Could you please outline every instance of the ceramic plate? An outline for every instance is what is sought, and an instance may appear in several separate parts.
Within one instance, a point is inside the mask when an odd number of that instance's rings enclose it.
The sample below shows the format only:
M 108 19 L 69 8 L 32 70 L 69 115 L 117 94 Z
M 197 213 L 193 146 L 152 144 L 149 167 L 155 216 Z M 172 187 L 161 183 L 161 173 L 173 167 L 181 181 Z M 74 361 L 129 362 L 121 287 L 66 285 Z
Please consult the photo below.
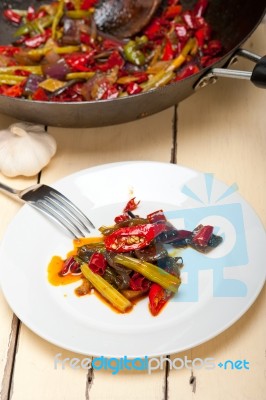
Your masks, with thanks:
M 113 218 L 120 213 L 127 201 L 134 196 L 141 201 L 137 214 L 143 215 L 162 208 L 176 228 L 191 230 L 200 223 L 213 225 L 216 233 L 223 237 L 223 243 L 207 255 L 191 249 L 178 251 L 184 261 L 182 272 L 182 284 L 176 296 L 156 318 L 150 315 L 147 298 L 139 302 L 130 313 L 122 315 L 114 312 L 94 295 L 79 298 L 73 292 L 78 283 L 57 287 L 50 285 L 47 279 L 47 267 L 52 255 L 64 256 L 72 247 L 72 240 L 65 233 L 39 213 L 27 205 L 23 206 L 10 225 L 1 244 L 0 255 L 1 262 L 0 279 L 3 292 L 10 306 L 16 314 L 32 331 L 53 344 L 82 354 L 110 357 L 141 357 L 175 353 L 196 346 L 218 335 L 240 318 L 248 309 L 257 297 L 265 282 L 266 241 L 264 228 L 253 210 L 237 192 L 237 185 L 228 186 L 215 179 L 214 175 L 202 173 L 175 165 L 151 162 L 125 162 L 105 165 L 88 169 L 66 177 L 53 185 L 77 204 L 97 226 L 113 224 Z M 96 230 L 91 236 L 98 235 Z

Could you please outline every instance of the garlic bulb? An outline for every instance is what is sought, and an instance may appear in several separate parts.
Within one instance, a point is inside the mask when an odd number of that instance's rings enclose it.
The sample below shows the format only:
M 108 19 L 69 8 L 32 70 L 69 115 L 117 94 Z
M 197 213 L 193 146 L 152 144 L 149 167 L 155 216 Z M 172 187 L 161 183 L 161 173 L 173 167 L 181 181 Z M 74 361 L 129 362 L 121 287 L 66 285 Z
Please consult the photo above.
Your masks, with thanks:
M 40 172 L 41 169 L 48 164 L 50 160 L 56 152 L 56 144 L 55 139 L 46 132 L 44 126 L 28 123 L 21 122 L 12 124 L 8 129 L 0 131 L 0 171 L 5 175 L 9 177 L 13 177 L 21 175 L 28 176 L 32 176 Z

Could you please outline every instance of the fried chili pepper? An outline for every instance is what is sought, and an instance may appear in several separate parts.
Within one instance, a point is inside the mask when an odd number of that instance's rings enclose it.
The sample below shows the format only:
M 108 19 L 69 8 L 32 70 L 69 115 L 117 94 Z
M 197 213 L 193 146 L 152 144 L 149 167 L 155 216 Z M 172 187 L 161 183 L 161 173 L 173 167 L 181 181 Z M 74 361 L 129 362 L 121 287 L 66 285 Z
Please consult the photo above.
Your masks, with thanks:
M 151 313 L 153 316 L 157 316 L 160 311 L 167 302 L 171 297 L 172 296 L 171 292 L 168 291 L 163 288 L 158 284 L 156 283 L 152 283 L 152 284 L 149 291 L 149 306 Z
M 117 224 L 124 221 L 128 220 L 129 218 L 127 215 L 123 214 L 121 214 L 114 218 L 114 222 Z
M 52 31 L 48 31 L 48 32 L 31 37 L 27 38 L 24 42 L 25 45 L 29 48 L 36 48 L 40 46 L 40 45 L 45 43 L 50 35 L 50 32 Z
M 126 212 L 128 211 L 132 211 L 136 209 L 140 202 L 141 201 L 136 202 L 135 199 L 137 198 L 135 197 L 130 200 L 128 202 L 125 207 L 123 211 Z
M 8 21 L 13 23 L 19 25 L 22 19 L 21 15 L 20 15 L 11 9 L 5 9 L 3 13 L 4 16 Z
M 83 2 L 81 4 L 80 9 L 83 10 L 88 10 L 90 8 L 95 6 L 98 0 L 83 0 Z
M 72 72 L 87 72 L 91 70 L 92 69 L 88 67 L 93 59 L 94 51 L 87 53 L 75 53 L 65 56 L 65 59 L 70 68 L 71 68 Z
M 198 0 L 195 6 L 194 7 L 194 15 L 197 17 L 202 17 L 202 16 L 204 13 L 208 5 L 208 0 Z
M 107 250 L 117 252 L 127 252 L 133 250 L 140 249 L 150 244 L 153 239 L 166 229 L 165 224 L 161 223 L 159 224 L 152 224 L 140 225 L 129 227 L 121 228 L 117 230 L 111 234 L 105 237 L 104 241 L 106 246 Z
M 132 290 L 135 291 L 146 290 L 150 287 L 151 283 L 149 280 L 139 273 L 138 272 L 134 272 L 134 273 L 130 279 L 129 285 Z
M 49 98 L 45 90 L 41 88 L 38 88 L 34 93 L 32 96 L 32 99 L 38 101 L 48 101 Z
M 134 82 L 131 82 L 126 86 L 126 90 L 129 95 L 137 94 L 141 92 L 142 92 L 143 89 L 140 87 L 138 83 Z
M 107 262 L 103 254 L 99 253 L 94 253 L 91 257 L 89 262 L 88 265 L 91 270 L 95 273 L 102 276 L 105 272 L 107 266 Z
M 173 18 L 181 14 L 182 10 L 182 6 L 180 5 L 172 5 L 167 8 L 163 15 L 165 19 L 166 18 Z
M 17 53 L 21 51 L 18 47 L 11 46 L 7 45 L 8 46 L 0 46 L 0 54 L 3 55 L 10 57 Z
M 196 233 L 193 237 L 191 242 L 200 247 L 206 247 L 211 238 L 213 231 L 213 226 L 206 225 L 208 226 L 204 226 L 196 228 Z
M 81 274 L 80 265 L 75 259 L 73 256 L 71 256 L 64 261 L 62 270 L 59 273 L 60 276 L 65 276 L 70 274 L 73 275 L 79 275 Z
M 171 41 L 167 38 L 166 39 L 163 54 L 162 56 L 162 60 L 165 61 L 172 60 L 174 56 L 174 52 Z
M 147 215 L 147 218 L 150 223 L 165 222 L 166 222 L 166 218 L 164 214 L 163 210 L 158 210 L 154 212 Z

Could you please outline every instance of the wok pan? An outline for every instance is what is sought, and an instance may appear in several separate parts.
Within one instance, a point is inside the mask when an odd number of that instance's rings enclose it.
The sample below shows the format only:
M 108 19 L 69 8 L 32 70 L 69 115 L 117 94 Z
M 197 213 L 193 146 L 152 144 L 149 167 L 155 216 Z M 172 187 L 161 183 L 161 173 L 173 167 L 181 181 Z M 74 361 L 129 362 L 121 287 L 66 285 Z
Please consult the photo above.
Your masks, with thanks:
M 257 27 L 266 11 L 265 0 L 215 0 L 211 0 L 205 17 L 210 23 L 215 33 L 215 36 L 221 40 L 225 51 L 224 56 L 210 68 L 205 69 L 194 75 L 181 81 L 137 95 L 109 100 L 74 103 L 62 103 L 24 100 L 0 95 L 0 112 L 18 119 L 52 126 L 73 127 L 94 127 L 118 124 L 139 119 L 166 109 L 193 94 L 196 87 L 201 87 L 214 80 L 218 76 L 225 76 L 249 79 L 258 86 L 266 87 L 266 57 L 260 57 L 240 49 L 241 44 L 245 41 Z M 14 8 L 26 8 L 30 5 L 38 5 L 50 2 L 46 0 L 12 0 L 7 2 L 1 0 L 0 9 L 0 44 L 8 44 L 12 42 L 12 33 L 15 28 L 6 22 L 2 16 L 2 10 L 8 5 Z M 241 55 L 257 62 L 253 72 L 230 72 L 225 68 L 239 50 Z M 182 3 L 188 3 L 188 0 L 183 0 Z

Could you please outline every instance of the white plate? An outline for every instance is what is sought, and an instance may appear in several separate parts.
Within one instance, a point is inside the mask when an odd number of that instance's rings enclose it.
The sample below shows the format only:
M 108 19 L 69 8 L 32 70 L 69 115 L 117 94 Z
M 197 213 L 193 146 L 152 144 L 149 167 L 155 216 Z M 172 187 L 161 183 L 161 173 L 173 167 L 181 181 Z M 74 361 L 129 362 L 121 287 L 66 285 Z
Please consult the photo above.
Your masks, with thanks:
M 127 201 L 134 196 L 142 201 L 138 211 L 140 215 L 162 208 L 166 211 L 175 211 L 167 215 L 177 227 L 192 229 L 199 223 L 210 224 L 224 237 L 224 242 L 207 256 L 189 249 L 182 251 L 185 266 L 182 272 L 183 282 L 175 299 L 169 303 L 159 316 L 151 317 L 146 299 L 138 303 L 132 312 L 124 315 L 116 314 L 94 296 L 76 297 L 74 291 L 77 283 L 66 286 L 54 287 L 47 282 L 47 266 L 53 254 L 64 256 L 72 247 L 72 241 L 63 232 L 35 210 L 25 204 L 11 223 L 1 244 L 0 255 L 1 262 L 0 279 L 3 292 L 10 306 L 19 318 L 33 331 L 53 344 L 83 354 L 111 357 L 141 357 L 175 353 L 195 346 L 212 338 L 226 329 L 241 317 L 253 303 L 263 286 L 265 279 L 266 240 L 263 226 L 252 209 L 237 193 L 234 185 L 229 188 L 209 174 L 204 174 L 185 168 L 169 164 L 148 162 L 125 162 L 105 165 L 88 169 L 62 179 L 54 185 L 86 212 L 96 226 L 112 224 L 114 216 L 118 215 Z

